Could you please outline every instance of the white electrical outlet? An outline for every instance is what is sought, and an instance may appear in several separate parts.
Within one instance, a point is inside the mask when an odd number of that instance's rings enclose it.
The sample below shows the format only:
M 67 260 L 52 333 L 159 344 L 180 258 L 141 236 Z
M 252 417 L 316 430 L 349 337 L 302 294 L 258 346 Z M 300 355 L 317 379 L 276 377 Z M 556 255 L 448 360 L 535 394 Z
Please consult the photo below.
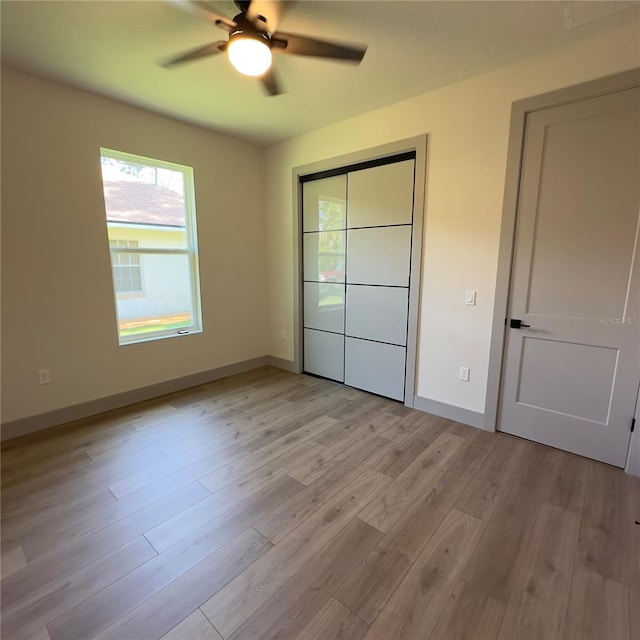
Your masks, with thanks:
M 469 367 L 460 367 L 459 374 L 459 379 L 462 381 L 469 381 L 470 377 L 470 371 Z
M 39 370 L 38 371 L 38 376 L 39 382 L 41 385 L 48 384 L 51 382 L 51 378 L 49 369 L 41 369 Z

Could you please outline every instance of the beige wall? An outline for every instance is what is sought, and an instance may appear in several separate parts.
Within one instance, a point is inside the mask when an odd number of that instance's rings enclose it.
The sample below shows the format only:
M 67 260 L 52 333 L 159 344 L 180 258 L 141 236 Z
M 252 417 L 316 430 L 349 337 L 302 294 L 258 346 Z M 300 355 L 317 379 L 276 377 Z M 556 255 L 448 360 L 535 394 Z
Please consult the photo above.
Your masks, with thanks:
M 265 316 L 266 294 L 266 265 L 264 191 L 264 151 L 259 147 L 73 89 L 3 69 L 2 78 L 2 414 L 3 423 L 260 356 L 268 352 Z M 125 346 L 118 346 L 99 158 L 100 146 L 194 166 L 204 333 Z M 48 366 L 53 379 L 49 385 L 38 385 L 36 370 Z
M 270 147 L 267 164 L 270 331 L 270 353 L 281 358 L 293 359 L 293 239 L 292 168 L 428 132 L 429 136 L 423 270 L 417 380 L 417 395 L 482 413 L 484 409 L 492 316 L 511 104 L 516 100 L 632 68 L 640 64 L 640 35 L 633 25 L 568 49 L 525 62 L 418 97 Z M 477 307 L 464 306 L 464 290 L 477 290 Z M 471 367 L 471 382 L 458 381 L 459 366 Z
M 292 168 L 428 132 L 429 138 L 417 394 L 481 413 L 483 409 L 511 102 L 521 98 L 639 66 L 640 36 L 632 25 L 588 42 L 409 100 L 265 149 L 63 86 L 4 69 L 2 77 L 2 417 L 7 422 L 267 354 L 293 359 L 293 237 Z M 195 169 L 204 334 L 118 347 L 99 164 L 100 146 L 190 165 Z M 52 384 L 39 386 L 36 371 L 46 366 L 51 370 Z M 478 290 L 477 307 L 464 306 L 464 290 Z M 457 380 L 459 365 L 471 367 L 470 383 Z

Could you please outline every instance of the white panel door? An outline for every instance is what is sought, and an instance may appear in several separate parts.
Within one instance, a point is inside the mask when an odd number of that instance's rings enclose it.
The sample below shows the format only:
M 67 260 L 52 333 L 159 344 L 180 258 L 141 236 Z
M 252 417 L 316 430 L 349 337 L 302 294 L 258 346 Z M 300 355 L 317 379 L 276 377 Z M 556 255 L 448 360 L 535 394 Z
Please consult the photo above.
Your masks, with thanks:
M 638 88 L 535 112 L 527 117 L 510 307 L 511 321 L 522 321 L 522 328 L 508 328 L 500 419 L 500 430 L 621 467 L 625 464 L 640 374 L 640 263 L 638 234 L 640 226 L 640 97 Z

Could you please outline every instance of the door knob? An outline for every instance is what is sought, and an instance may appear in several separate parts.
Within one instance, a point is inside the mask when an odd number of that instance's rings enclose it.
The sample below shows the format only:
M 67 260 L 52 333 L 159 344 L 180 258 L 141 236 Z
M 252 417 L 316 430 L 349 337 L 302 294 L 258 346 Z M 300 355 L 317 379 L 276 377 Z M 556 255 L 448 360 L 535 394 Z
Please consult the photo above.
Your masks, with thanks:
M 510 327 L 516 329 L 524 328 L 528 328 L 531 326 L 530 325 L 522 323 L 523 322 L 519 319 L 513 319 L 513 317 L 510 321 Z

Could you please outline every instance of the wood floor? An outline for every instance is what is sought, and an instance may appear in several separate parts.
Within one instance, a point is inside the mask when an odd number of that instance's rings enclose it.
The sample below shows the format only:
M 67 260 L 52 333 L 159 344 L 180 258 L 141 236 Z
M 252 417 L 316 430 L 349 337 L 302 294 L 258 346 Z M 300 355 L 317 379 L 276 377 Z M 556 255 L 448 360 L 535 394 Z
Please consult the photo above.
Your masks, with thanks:
M 86 640 L 90 639 L 255 640 L 532 639 L 614 640 L 640 637 L 640 502 L 639 480 L 606 466 L 502 434 L 488 433 L 406 408 L 399 404 L 317 379 L 264 368 L 167 397 L 6 443 L 2 456 L 2 635 L 3 639 Z

